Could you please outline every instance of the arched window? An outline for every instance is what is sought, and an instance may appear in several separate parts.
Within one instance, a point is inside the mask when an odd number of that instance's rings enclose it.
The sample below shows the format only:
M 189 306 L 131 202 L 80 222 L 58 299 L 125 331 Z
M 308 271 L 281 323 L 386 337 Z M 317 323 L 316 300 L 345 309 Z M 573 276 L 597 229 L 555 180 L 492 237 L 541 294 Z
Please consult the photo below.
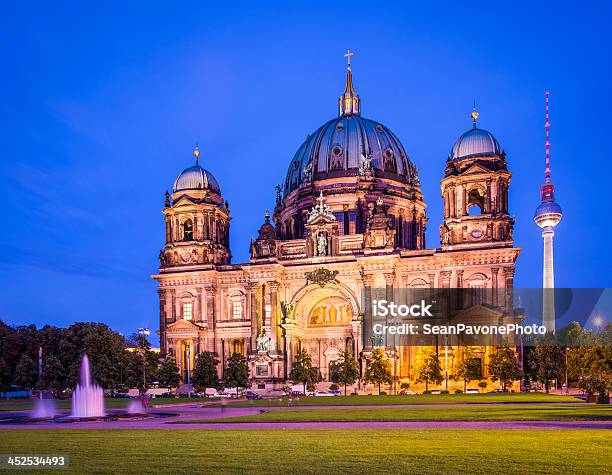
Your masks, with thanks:
M 467 285 L 470 289 L 471 305 L 481 305 L 486 303 L 487 285 L 488 277 L 481 273 L 475 273 L 470 276 L 467 280 Z
M 468 199 L 467 206 L 468 215 L 472 216 L 476 216 L 482 214 L 484 207 L 484 203 L 485 201 L 483 196 L 478 189 L 475 188 L 470 191 L 468 195 Z
M 467 211 L 469 216 L 478 216 L 482 214 L 482 210 L 479 205 L 475 204 L 473 204 L 469 206 Z
M 183 240 L 185 241 L 189 241 L 193 240 L 193 223 L 191 219 L 188 219 L 184 222 L 183 227 Z

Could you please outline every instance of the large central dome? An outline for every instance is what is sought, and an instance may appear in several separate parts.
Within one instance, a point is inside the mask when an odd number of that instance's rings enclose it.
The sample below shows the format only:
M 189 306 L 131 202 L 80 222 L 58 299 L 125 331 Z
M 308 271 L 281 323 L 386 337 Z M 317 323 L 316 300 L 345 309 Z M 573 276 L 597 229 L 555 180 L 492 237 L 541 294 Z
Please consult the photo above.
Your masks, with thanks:
M 417 172 L 396 135 L 384 125 L 375 121 L 361 117 L 359 96 L 355 92 L 352 82 L 352 76 L 350 68 L 347 75 L 346 90 L 339 100 L 340 115 L 324 124 L 306 138 L 291 161 L 285 181 L 285 196 L 298 188 L 302 183 L 318 180 L 360 175 L 367 167 L 374 177 L 385 178 L 413 185 L 418 183 Z
M 416 170 L 410 161 L 399 139 L 384 125 L 357 115 L 349 115 L 330 120 L 308 137 L 298 150 L 291 163 L 286 178 L 285 193 L 289 193 L 297 188 L 305 181 L 346 176 L 357 176 L 364 159 L 371 160 L 371 165 L 374 176 L 388 178 L 407 183 L 415 184 Z

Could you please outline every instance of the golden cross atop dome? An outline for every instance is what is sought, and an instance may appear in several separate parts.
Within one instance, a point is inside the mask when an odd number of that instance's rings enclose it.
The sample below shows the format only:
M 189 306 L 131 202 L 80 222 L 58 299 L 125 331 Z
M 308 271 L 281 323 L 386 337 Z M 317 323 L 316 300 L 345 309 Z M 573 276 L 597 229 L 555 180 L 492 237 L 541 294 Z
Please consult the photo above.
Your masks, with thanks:
M 347 49 L 347 53 L 344 54 L 344 55 L 347 59 L 347 70 L 351 70 L 351 56 L 352 56 L 355 54 L 349 50 L 351 49 Z
M 196 165 L 199 165 L 199 161 L 200 153 L 197 143 L 194 149 L 193 154 L 196 160 Z

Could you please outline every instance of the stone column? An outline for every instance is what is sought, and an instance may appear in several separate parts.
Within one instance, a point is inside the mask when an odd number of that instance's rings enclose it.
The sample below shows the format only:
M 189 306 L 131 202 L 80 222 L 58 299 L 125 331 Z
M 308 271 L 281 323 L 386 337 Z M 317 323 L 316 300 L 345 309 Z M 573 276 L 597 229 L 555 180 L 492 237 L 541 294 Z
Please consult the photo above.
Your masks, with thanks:
M 439 275 L 439 285 L 441 289 L 449 289 L 452 275 L 452 271 L 441 271 Z M 443 290 L 441 294 L 442 301 L 440 307 L 445 314 L 450 316 L 450 308 L 451 302 L 449 298 L 450 296 L 450 290 Z
M 165 357 L 167 351 L 166 340 L 166 290 L 159 288 L 158 292 L 160 304 L 160 312 L 159 317 L 160 321 L 159 325 L 160 345 L 160 356 Z
M 503 272 L 505 283 L 505 303 L 506 311 L 509 312 L 513 309 L 514 302 L 513 301 L 513 282 L 515 269 L 512 267 L 503 267 Z
M 176 305 L 176 293 L 175 289 L 170 289 L 171 304 L 171 308 L 172 314 L 171 312 L 172 318 L 172 322 L 176 322 L 177 318 Z
M 257 291 L 258 287 L 256 283 L 249 283 L 248 286 L 249 311 L 250 315 L 251 331 L 251 351 L 254 355 L 257 351 L 257 345 L 256 340 L 259 332 L 258 325 L 257 298 Z
M 270 300 L 271 310 L 270 323 L 271 351 L 275 353 L 279 353 L 278 342 L 279 344 L 278 333 L 278 320 L 279 314 L 278 299 L 278 295 L 279 283 L 275 281 L 267 283 L 270 290 Z
M 495 306 L 499 305 L 500 299 L 499 300 L 499 295 L 501 291 L 499 288 L 498 276 L 499 274 L 499 268 L 497 267 L 493 267 L 495 268 L 491 268 L 492 278 L 492 286 L 493 300 L 492 304 Z
M 456 293 L 457 299 L 457 309 L 461 309 L 464 308 L 465 301 L 464 298 L 464 292 L 463 290 L 464 284 L 463 278 L 464 270 L 459 268 L 456 272 L 457 277 L 456 286 L 457 290 L 451 292 Z
M 206 297 L 206 318 L 208 325 L 209 330 L 214 330 L 216 326 L 217 317 L 216 313 L 215 304 L 215 300 L 216 288 L 214 284 L 210 284 L 205 287 Z
M 202 323 L 205 319 L 205 314 L 203 310 L 202 295 L 203 291 L 202 287 L 196 287 L 196 295 L 194 313 L 194 320 L 198 323 Z
M 285 373 L 284 375 L 285 379 L 289 379 L 289 377 L 292 367 L 293 350 L 292 347 L 292 330 L 294 326 L 293 324 L 285 324 L 285 358 L 284 356 L 285 364 Z
M 396 279 L 396 275 L 394 271 L 384 273 L 385 285 L 385 298 L 389 303 L 394 301 L 394 286 Z M 390 342 L 389 343 L 388 338 L 385 334 L 385 346 L 388 346 Z M 385 324 L 388 324 L 389 317 L 385 317 Z M 395 338 L 391 336 L 390 341 L 394 342 Z
M 364 298 L 363 320 L 364 338 L 368 340 L 363 342 L 364 350 L 371 351 L 372 347 L 372 342 L 370 339 L 372 335 L 373 322 L 372 321 L 372 295 L 371 288 L 375 279 L 372 274 L 367 274 L 362 269 L 361 276 L 363 284 Z

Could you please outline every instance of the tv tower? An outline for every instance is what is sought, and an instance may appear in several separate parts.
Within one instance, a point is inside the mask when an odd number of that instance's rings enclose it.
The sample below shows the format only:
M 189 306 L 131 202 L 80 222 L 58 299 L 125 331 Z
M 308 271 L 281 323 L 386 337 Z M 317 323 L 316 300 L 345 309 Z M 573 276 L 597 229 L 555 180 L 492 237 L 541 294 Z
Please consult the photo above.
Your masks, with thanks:
M 555 332 L 554 276 L 553 253 L 553 245 L 554 227 L 562 220 L 562 210 L 559 204 L 554 200 L 554 185 L 551 180 L 549 128 L 550 128 L 549 115 L 549 92 L 547 89 L 546 94 L 546 120 L 545 124 L 546 138 L 545 144 L 546 158 L 545 179 L 544 183 L 541 187 L 541 201 L 534 214 L 534 221 L 542 230 L 542 234 L 544 245 L 543 278 L 543 304 L 542 323 L 546 328 L 548 332 Z

